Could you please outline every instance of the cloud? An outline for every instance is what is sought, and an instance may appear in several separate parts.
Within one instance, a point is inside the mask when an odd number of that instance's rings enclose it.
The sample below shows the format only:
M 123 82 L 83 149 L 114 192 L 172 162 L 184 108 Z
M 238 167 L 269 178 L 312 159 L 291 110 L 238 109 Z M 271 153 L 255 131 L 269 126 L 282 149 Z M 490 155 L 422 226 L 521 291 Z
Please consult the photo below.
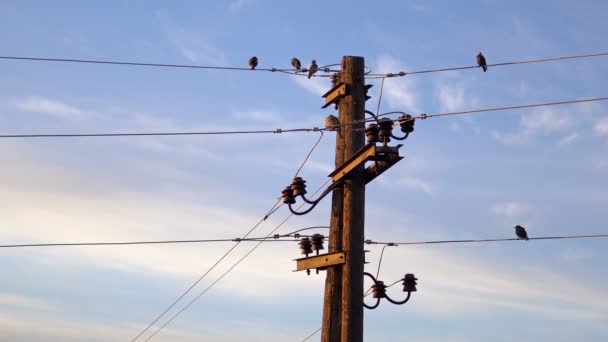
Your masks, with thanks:
M 25 308 L 39 310 L 47 310 L 51 308 L 51 305 L 46 301 L 34 298 L 12 293 L 0 292 L 0 307 L 6 307 Z
M 211 39 L 207 37 L 205 32 L 193 32 L 183 27 L 173 20 L 171 16 L 164 11 L 157 11 L 156 14 L 162 25 L 166 35 L 169 40 L 186 59 L 195 64 L 205 64 L 218 65 L 225 64 L 225 56 L 224 52 L 213 44 Z
M 597 254 L 593 251 L 588 249 L 583 249 L 569 247 L 561 251 L 560 255 L 563 260 L 570 262 L 575 262 L 593 258 Z
M 494 132 L 494 137 L 499 141 L 506 144 L 521 144 L 529 142 L 533 138 L 541 136 L 546 136 L 554 134 L 562 134 L 566 133 L 575 127 L 575 123 L 571 116 L 572 113 L 552 108 L 543 108 L 522 115 L 519 122 L 519 127 L 517 131 L 512 133 Z M 572 142 L 575 138 L 571 134 L 562 139 L 567 143 Z
M 14 102 L 14 106 L 18 109 L 23 111 L 44 114 L 57 118 L 71 120 L 83 118 L 83 112 L 78 108 L 67 104 L 63 102 L 41 97 L 32 96 Z
M 246 110 L 242 111 L 233 111 L 233 117 L 239 121 L 250 122 L 254 122 L 267 123 L 276 122 L 280 120 L 281 116 L 279 112 L 272 110 Z
M 384 97 L 388 103 L 389 107 L 396 108 L 408 112 L 419 112 L 419 101 L 417 93 L 412 89 L 415 89 L 415 83 L 411 78 L 406 81 L 402 79 L 386 79 L 384 83 Z M 376 70 L 373 72 L 381 73 L 396 72 L 408 70 L 406 66 L 402 64 L 396 59 L 390 56 L 379 56 L 376 65 Z
M 575 132 L 571 134 L 566 136 L 559 141 L 558 144 L 560 146 L 568 145 L 575 141 L 579 136 L 579 132 Z
M 510 260 L 499 261 L 480 258 L 462 256 L 460 252 L 452 252 L 430 248 L 395 248 L 383 261 L 383 274 L 401 274 L 403 270 L 403 260 L 407 260 L 408 265 L 419 265 L 418 270 L 412 270 L 418 278 L 419 295 L 415 294 L 416 310 L 434 317 L 460 317 L 464 314 L 469 315 L 484 315 L 490 312 L 495 312 L 497 308 L 513 310 L 523 313 L 585 321 L 593 320 L 599 324 L 608 317 L 608 304 L 596 299 L 603 298 L 603 290 L 590 288 L 578 284 L 574 284 L 562 275 L 546 271 L 545 265 L 531 266 L 520 265 L 514 270 Z M 553 284 L 549 289 L 545 284 Z
M 234 0 L 230 3 L 229 8 L 230 12 L 235 13 L 239 12 L 246 7 L 250 6 L 256 1 L 252 0 Z
M 494 205 L 491 209 L 492 212 L 497 215 L 502 216 L 509 218 L 515 218 L 520 217 L 528 212 L 529 212 L 530 208 L 527 204 L 519 202 L 506 202 L 504 203 L 499 203 Z
M 430 183 L 419 178 L 413 177 L 406 177 L 401 179 L 396 183 L 400 186 L 407 189 L 418 190 L 422 191 L 430 195 L 435 192 L 435 186 Z
M 310 79 L 302 76 L 297 76 L 293 75 L 292 78 L 298 85 L 307 91 L 317 96 L 321 96 L 331 89 L 331 84 L 327 78 L 318 77 L 314 77 Z
M 605 136 L 608 136 L 608 117 L 603 117 L 605 118 L 601 118 L 595 125 L 593 129 L 597 134 Z

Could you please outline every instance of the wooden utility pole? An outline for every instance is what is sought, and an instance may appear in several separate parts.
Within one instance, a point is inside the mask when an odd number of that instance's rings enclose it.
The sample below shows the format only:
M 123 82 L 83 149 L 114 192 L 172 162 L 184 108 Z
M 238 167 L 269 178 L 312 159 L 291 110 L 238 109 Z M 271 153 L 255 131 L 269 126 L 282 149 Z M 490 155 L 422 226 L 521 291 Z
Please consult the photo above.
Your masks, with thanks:
M 342 189 L 336 189 L 333 193 L 329 243 L 330 252 L 344 251 L 345 262 L 342 266 L 328 268 L 326 283 L 323 319 L 322 342 L 361 342 L 363 338 L 363 304 L 364 236 L 365 172 L 363 163 L 355 168 L 345 181 Z M 345 94 L 339 98 L 339 120 L 341 124 L 336 141 L 336 169 L 365 145 L 364 123 L 365 113 L 365 92 L 364 57 L 345 56 L 342 60 L 339 83 L 345 84 Z M 358 124 L 349 124 L 360 120 Z

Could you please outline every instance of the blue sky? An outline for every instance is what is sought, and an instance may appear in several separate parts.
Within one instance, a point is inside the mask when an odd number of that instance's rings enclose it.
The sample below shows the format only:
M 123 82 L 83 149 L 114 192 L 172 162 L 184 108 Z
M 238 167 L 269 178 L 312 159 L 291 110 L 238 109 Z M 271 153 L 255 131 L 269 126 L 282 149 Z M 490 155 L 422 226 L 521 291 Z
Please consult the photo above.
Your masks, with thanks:
M 211 65 L 246 66 L 249 56 L 258 55 L 261 67 L 287 67 L 295 55 L 306 65 L 315 58 L 320 65 L 338 63 L 343 55 L 361 55 L 374 73 L 472 65 L 479 50 L 491 63 L 605 51 L 607 2 L 598 1 L 425 1 L 350 2 L 237 0 L 233 1 L 103 1 L 7 1 L 0 3 L 0 55 L 52 57 Z M 317 137 L 317 133 L 256 136 L 173 137 L 1 140 L 0 240 L 4 243 L 153 240 L 236 237 L 247 231 L 272 205 Z M 386 241 L 512 237 L 514 224 L 526 225 L 531 236 L 607 233 L 608 117 L 603 103 L 597 103 L 421 120 L 401 151 L 407 157 L 366 188 L 366 237 Z M 523 243 L 397 247 L 386 249 L 380 278 L 390 283 L 409 271 L 419 277 L 419 290 L 406 306 L 383 304 L 377 310 L 365 312 L 365 339 L 372 341 L 392 341 L 407 338 L 417 341 L 569 341 L 573 338 L 604 342 L 608 337 L 607 240 L 527 241 Z M 321 96 L 330 86 L 326 78 L 307 79 L 283 74 L 7 61 L 0 61 L 0 131 L 5 134 L 195 130 L 267 129 L 320 126 L 332 109 L 322 110 Z M 25 341 L 103 341 L 131 339 L 232 245 L 222 244 L 1 250 L 0 339 Z M 324 277 L 291 272 L 299 255 L 296 243 L 267 243 L 255 252 L 153 341 L 298 341 L 320 326 Z M 381 111 L 398 110 L 415 114 L 603 96 L 608 63 L 604 56 L 590 59 L 490 68 L 486 74 L 477 69 L 386 79 Z M 301 172 L 311 189 L 321 184 L 332 169 L 334 137 L 329 133 Z M 328 198 L 309 215 L 289 219 L 280 232 L 329 223 Z M 253 246 L 244 243 L 193 292 L 200 292 Z M 253 234 L 265 235 L 289 214 L 283 207 Z M 368 270 L 375 271 L 381 248 L 370 246 Z M 368 108 L 375 111 L 380 83 L 374 80 Z

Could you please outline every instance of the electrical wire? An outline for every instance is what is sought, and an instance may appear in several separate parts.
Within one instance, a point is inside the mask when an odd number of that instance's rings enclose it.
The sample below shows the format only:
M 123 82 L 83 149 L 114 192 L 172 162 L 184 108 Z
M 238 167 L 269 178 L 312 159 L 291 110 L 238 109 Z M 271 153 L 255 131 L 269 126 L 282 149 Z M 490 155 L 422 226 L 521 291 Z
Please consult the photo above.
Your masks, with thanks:
M 608 97 L 596 97 L 598 98 L 593 98 L 563 101 L 551 102 L 532 104 L 512 106 L 497 107 L 480 109 L 460 111 L 432 114 L 422 114 L 413 117 L 409 120 L 416 119 L 425 119 L 435 117 L 469 114 L 484 112 L 499 111 L 517 109 L 560 105 L 579 103 L 593 102 L 598 101 L 604 101 L 608 100 Z
M 459 243 L 476 243 L 495 242 L 514 241 L 518 241 L 522 239 L 516 238 L 494 238 L 492 239 L 479 239 L 457 240 L 445 240 L 427 241 L 405 242 L 382 242 L 378 241 L 366 240 L 365 243 L 371 245 L 371 244 L 398 245 L 413 245 L 436 244 Z M 531 237 L 527 240 L 544 240 L 567 239 L 595 238 L 608 238 L 608 234 L 596 234 L 594 235 L 579 235 L 557 236 L 535 237 Z
M 554 57 L 539 59 L 526 60 L 507 62 L 498 63 L 492 64 L 487 64 L 488 67 L 503 66 L 527 64 L 534 63 L 538 63 L 561 60 L 585 58 L 597 57 L 602 56 L 607 56 L 608 52 L 601 52 L 597 53 L 593 53 L 580 55 Z M 414 71 L 407 72 L 403 71 L 393 73 L 377 74 L 368 74 L 369 78 L 392 77 L 401 77 L 407 75 L 431 73 L 439 72 L 460 70 L 469 69 L 475 69 L 481 67 L 477 65 L 469 66 L 445 68 L 434 69 Z
M 134 342 L 141 336 L 148 330 L 170 310 L 183 298 L 197 285 L 214 269 L 242 242 L 238 241 L 229 249 L 203 274 L 187 289 L 175 300 L 166 308 L 149 324 L 137 335 L 130 341 Z M 272 212 L 274 209 L 283 205 L 279 199 L 263 217 L 247 231 L 243 238 L 245 238 L 262 224 L 268 217 L 270 212 Z
M 122 137 L 145 136 L 178 136 L 201 135 L 225 135 L 248 134 L 276 134 L 298 132 L 318 132 L 326 130 L 326 128 L 313 127 L 313 128 L 278 129 L 270 130 L 254 130 L 232 131 L 209 131 L 187 132 L 142 132 L 120 133 L 85 133 L 63 134 L 6 134 L 0 135 L 0 138 L 62 138 L 85 137 Z
M 304 342 L 308 340 L 319 332 L 321 331 L 322 327 L 319 327 L 319 328 L 310 334 L 301 341 Z
M 379 112 L 380 114 L 380 108 L 382 99 L 384 83 L 386 78 L 383 77 L 381 83 L 381 85 L 379 97 L 377 107 L 376 116 L 376 120 L 378 117 Z
M 168 325 L 193 304 L 209 290 L 242 262 L 246 258 L 252 253 L 264 242 L 262 240 L 251 249 L 238 260 L 219 277 L 207 287 L 198 295 L 195 297 L 187 304 L 170 318 L 144 341 L 148 341 L 157 334 Z M 274 228 L 266 237 L 269 237 L 292 217 L 295 215 L 291 212 L 287 217 Z M 327 179 L 313 194 L 313 196 L 320 191 L 325 185 L 331 181 L 331 179 Z M 298 208 L 302 207 L 306 203 L 302 203 Z
M 232 242 L 255 242 L 259 241 L 270 242 L 291 242 L 298 241 L 297 237 L 304 236 L 297 233 L 306 230 L 324 228 L 330 228 L 327 226 L 312 226 L 310 227 L 302 228 L 286 234 L 277 234 L 271 237 L 236 238 L 226 239 L 204 239 L 182 240 L 165 240 L 143 241 L 113 242 L 90 242 L 68 243 L 41 243 L 19 244 L 12 244 L 0 245 L 0 248 L 11 248 L 34 247 L 55 247 L 78 246 L 112 246 L 135 245 L 162 244 L 176 244 L 199 243 Z M 290 238 L 292 237 L 295 239 L 283 239 L 286 238 Z
M 320 135 L 318 139 L 314 144 L 307 154 L 305 158 L 297 170 L 294 176 L 294 178 L 296 178 L 306 163 L 313 152 L 319 144 L 321 141 L 324 135 L 323 131 L 319 130 L 320 134 Z
M 298 71 L 292 68 L 256 68 L 252 70 L 250 67 L 209 66 L 195 65 L 179 64 L 152 63 L 119 61 L 97 60 L 76 59 L 56 58 L 33 57 L 15 56 L 0 56 L 0 59 L 7 60 L 29 61 L 44 62 L 58 62 L 73 63 L 96 64 L 111 65 L 134 66 L 152 67 L 173 68 L 200 69 L 220 70 L 241 71 L 252 71 L 277 72 L 290 74 L 298 76 L 307 76 L 307 74 Z M 339 71 L 328 68 L 333 65 L 319 67 L 318 71 L 328 73 L 333 72 L 337 72 Z M 315 77 L 328 77 L 325 75 L 311 75 Z
M 283 234 L 276 234 L 271 237 L 233 238 L 215 239 L 203 239 L 181 240 L 164 240 L 142 241 L 112 242 L 90 242 L 68 243 L 41 243 L 19 244 L 12 244 L 0 245 L 0 248 L 40 247 L 53 247 L 76 246 L 111 246 L 134 245 L 161 244 L 176 244 L 199 243 L 230 242 L 254 242 L 258 241 L 273 242 L 292 242 L 297 241 L 297 237 L 304 236 L 297 233 L 307 230 L 324 228 L 329 229 L 329 226 L 311 226 L 295 230 L 295 231 Z M 268 212 L 270 213 L 275 211 L 281 206 L 279 206 Z M 292 237 L 295 239 L 282 239 L 285 238 L 290 238 Z
M 385 249 L 387 247 L 394 246 L 392 247 L 397 246 L 394 244 L 387 244 L 383 246 L 382 249 L 378 264 L 376 276 L 376 280 L 379 276 L 379 273 L 381 268 L 382 260 Z

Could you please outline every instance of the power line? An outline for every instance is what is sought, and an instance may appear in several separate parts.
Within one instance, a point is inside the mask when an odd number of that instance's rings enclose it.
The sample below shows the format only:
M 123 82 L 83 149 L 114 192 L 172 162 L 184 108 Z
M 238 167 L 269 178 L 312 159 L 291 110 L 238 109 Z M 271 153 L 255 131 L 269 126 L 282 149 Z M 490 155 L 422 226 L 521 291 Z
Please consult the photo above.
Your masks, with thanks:
M 478 243 L 493 242 L 516 241 L 522 240 L 518 238 L 494 238 L 492 239 L 478 239 L 456 240 L 444 240 L 428 241 L 406 242 L 384 242 L 369 240 L 364 241 L 366 244 L 391 245 L 413 245 L 436 244 L 459 243 Z M 608 234 L 596 234 L 594 235 L 579 235 L 557 236 L 534 237 L 530 237 L 529 240 L 545 240 L 568 239 L 595 238 L 607 238 Z
M 313 152 L 314 151 L 321 141 L 323 137 L 323 131 L 319 130 L 320 134 L 320 135 L 317 141 L 314 143 L 312 147 L 307 154 L 305 158 L 297 170 L 294 176 L 294 178 L 296 178 L 306 163 Z
M 487 64 L 488 67 L 503 66 L 537 63 L 561 60 L 574 59 L 587 58 L 603 56 L 607 56 L 608 52 L 600 52 L 598 53 L 594 53 L 579 55 L 566 56 L 545 58 L 541 59 L 536 59 L 506 62 L 491 64 Z M 468 66 L 444 68 L 413 71 L 406 72 L 402 71 L 393 73 L 375 74 L 370 73 L 368 76 L 373 78 L 390 77 L 401 77 L 407 75 L 431 73 L 448 71 L 452 71 L 479 68 L 478 64 L 473 66 Z
M 290 74 L 300 76 L 307 76 L 307 74 L 292 68 L 258 68 L 252 69 L 248 67 L 213 66 L 181 64 L 150 63 L 140 62 L 115 61 L 101 60 L 74 59 L 60 58 L 30 57 L 18 56 L 0 56 L 0 59 L 9 60 L 47 62 L 58 62 L 73 63 L 94 64 L 132 66 L 152 67 L 173 68 L 198 69 L 218 70 L 241 71 L 252 71 L 277 72 Z M 334 72 L 338 72 L 329 68 L 335 64 L 330 65 L 319 67 L 319 71 L 327 73 Z M 311 75 L 315 77 L 326 77 L 326 75 Z
M 482 112 L 499 111 L 517 109 L 537 107 L 562 105 L 578 103 L 582 103 L 608 100 L 608 97 L 596 97 L 598 98 L 593 98 L 563 101 L 551 102 L 532 104 L 512 106 L 498 107 L 480 109 L 460 111 L 432 114 L 421 114 L 417 116 L 412 117 L 412 119 L 425 119 L 435 117 L 469 114 Z
M 174 320 L 193 304 L 209 290 L 242 262 L 246 258 L 252 253 L 260 246 L 263 241 L 259 242 L 228 269 L 218 278 L 207 287 L 198 295 L 192 299 L 189 303 L 177 312 L 144 341 L 148 341 L 157 334 Z M 269 237 L 292 217 L 295 215 L 291 212 L 287 217 L 274 228 L 266 237 Z M 327 184 L 332 180 L 328 178 L 312 195 L 312 196 L 316 195 Z M 298 208 L 302 207 L 305 203 L 302 203 Z
M 315 335 L 320 331 L 321 331 L 322 327 L 319 327 L 319 328 L 310 334 L 301 341 L 304 342 L 308 340 Z
M 326 130 L 326 128 L 311 127 L 313 128 L 278 129 L 270 130 L 253 130 L 231 131 L 209 131 L 181 132 L 142 132 L 120 133 L 85 133 L 63 134 L 8 134 L 0 135 L 0 138 L 63 138 L 86 137 L 122 137 L 145 136 L 176 136 L 199 135 L 231 135 L 254 134 L 275 134 L 299 132 L 318 132 Z
M 69 243 L 41 243 L 19 244 L 12 244 L 0 245 L 0 248 L 12 248 L 35 247 L 55 247 L 78 246 L 112 246 L 135 245 L 162 244 L 177 244 L 200 243 L 231 242 L 255 242 L 259 241 L 270 242 L 291 242 L 298 241 L 297 238 L 301 236 L 298 232 L 306 230 L 324 228 L 330 228 L 327 226 L 312 226 L 310 227 L 302 228 L 292 232 L 284 234 L 276 234 L 270 237 L 237 238 L 227 239 L 203 239 L 181 240 L 165 240 L 143 241 L 113 242 L 91 242 Z M 295 239 L 283 239 L 292 237 Z
M 197 285 L 235 249 L 242 241 L 238 241 L 219 258 L 205 273 L 201 275 L 198 279 L 164 310 L 148 325 L 137 335 L 131 340 L 132 342 L 137 340 L 141 336 L 148 330 L 170 310 L 185 296 Z M 245 238 L 267 219 L 270 214 L 274 209 L 283 205 L 282 202 L 279 206 L 280 199 L 275 202 L 275 203 L 265 215 L 251 228 L 247 232 L 242 238 Z

